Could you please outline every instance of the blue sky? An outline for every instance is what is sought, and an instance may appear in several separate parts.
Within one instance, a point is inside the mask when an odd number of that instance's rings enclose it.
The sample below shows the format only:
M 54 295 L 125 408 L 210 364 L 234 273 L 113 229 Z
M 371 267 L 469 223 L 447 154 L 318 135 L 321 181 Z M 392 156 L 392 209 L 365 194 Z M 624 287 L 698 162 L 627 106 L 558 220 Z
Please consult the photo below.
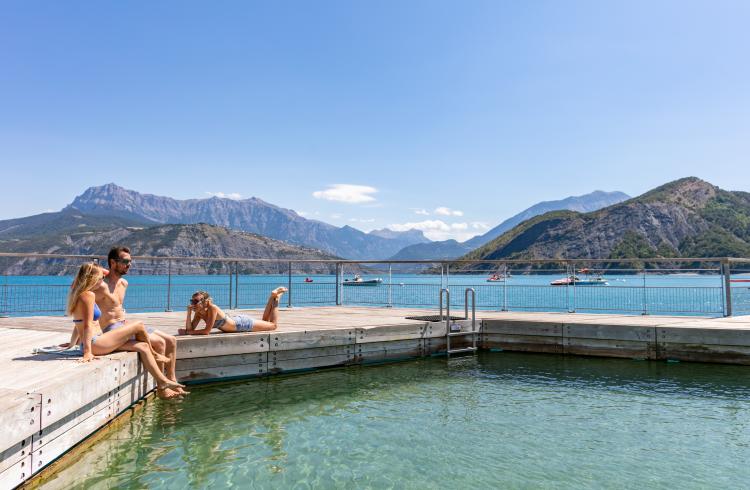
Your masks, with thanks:
M 7 1 L 0 3 L 0 159 L 4 176 L 0 204 L 0 220 L 60 209 L 89 186 L 113 182 L 138 191 L 181 198 L 201 198 L 213 193 L 257 197 L 323 221 L 367 230 L 394 225 L 424 228 L 432 238 L 467 238 L 539 201 L 586 193 L 596 189 L 619 190 L 635 195 L 673 179 L 693 174 L 729 190 L 750 190 L 750 64 L 748 60 L 750 3 L 745 1 L 575 2 L 434 1 L 206 2 L 172 1 L 145 2 Z

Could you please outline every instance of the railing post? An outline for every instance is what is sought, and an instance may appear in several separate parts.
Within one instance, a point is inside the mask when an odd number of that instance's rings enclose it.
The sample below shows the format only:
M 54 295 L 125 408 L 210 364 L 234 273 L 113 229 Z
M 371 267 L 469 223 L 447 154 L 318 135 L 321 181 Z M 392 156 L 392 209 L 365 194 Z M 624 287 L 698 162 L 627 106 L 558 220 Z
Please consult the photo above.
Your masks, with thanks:
M 575 264 L 570 264 L 569 268 L 572 278 L 573 276 L 572 283 L 572 300 L 573 300 L 571 313 L 575 313 L 577 309 L 577 294 L 576 285 L 577 281 L 575 279 L 576 277 Z
M 507 288 L 508 272 L 508 268 L 507 264 L 504 264 L 503 285 L 503 303 L 501 312 L 502 311 L 508 311 L 507 304 Z
M 234 291 L 235 295 L 235 299 L 234 306 L 236 310 L 239 306 L 239 276 L 238 263 L 234 262 L 235 283 L 235 287 Z
M 648 315 L 647 299 L 646 278 L 646 273 L 645 264 L 644 267 L 642 271 L 643 272 L 642 285 L 642 292 L 643 310 L 642 315 Z
M 229 276 L 228 305 L 228 309 L 232 309 L 233 284 L 233 280 L 232 273 L 231 263 L 227 263 L 228 267 Z
M 724 283 L 724 288 L 725 296 L 724 294 L 725 308 L 725 316 L 730 318 L 733 314 L 732 307 L 731 284 L 731 265 L 729 260 L 727 257 L 722 263 Z
M 172 263 L 171 259 L 168 259 L 168 274 L 167 297 L 167 302 L 165 312 L 172 312 L 171 305 L 171 294 L 172 278 L 171 267 Z
M 566 296 L 566 306 L 568 313 L 574 312 L 571 310 L 570 293 L 570 281 L 569 281 L 567 282 L 566 283 L 566 290 L 565 288 Z M 570 278 L 570 264 L 566 262 L 565 263 L 565 271 L 566 277 Z
M 341 305 L 341 287 L 340 283 L 341 283 L 340 277 L 341 273 L 341 264 L 337 262 L 335 266 L 335 276 L 336 286 L 335 290 L 336 296 L 336 305 L 339 306 Z
M 392 307 L 392 265 L 390 262 L 388 265 L 388 276 L 389 280 L 388 287 L 388 302 L 387 307 Z
M 287 308 L 291 308 L 292 306 L 292 263 L 290 260 L 288 263 L 288 285 L 287 290 L 288 288 L 287 297 L 288 299 L 287 304 Z

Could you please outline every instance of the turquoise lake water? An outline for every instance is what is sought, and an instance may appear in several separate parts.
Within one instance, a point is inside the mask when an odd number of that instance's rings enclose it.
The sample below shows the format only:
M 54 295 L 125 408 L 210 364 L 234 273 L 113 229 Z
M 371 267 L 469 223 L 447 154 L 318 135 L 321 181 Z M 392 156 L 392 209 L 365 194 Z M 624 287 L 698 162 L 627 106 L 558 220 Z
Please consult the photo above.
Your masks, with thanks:
M 645 275 L 606 275 L 609 286 L 558 287 L 549 285 L 551 281 L 565 276 L 549 274 L 515 275 L 504 282 L 486 282 L 487 275 L 463 275 L 441 280 L 440 276 L 416 274 L 364 275 L 364 279 L 380 277 L 384 283 L 375 287 L 338 287 L 339 302 L 349 305 L 392 306 L 437 308 L 441 286 L 451 289 L 451 303 L 454 308 L 463 309 L 465 288 L 475 288 L 478 309 L 529 311 L 570 311 L 639 314 L 663 314 L 721 316 L 725 310 L 722 278 L 715 274 L 651 274 Z M 277 286 L 291 286 L 291 293 L 284 298 L 294 306 L 323 306 L 336 304 L 337 287 L 335 276 L 326 275 L 294 276 L 290 279 L 287 275 L 243 275 L 238 277 L 225 275 L 178 275 L 172 276 L 132 275 L 127 277 L 130 283 L 125 305 L 129 312 L 176 310 L 184 308 L 193 292 L 200 289 L 210 292 L 219 306 L 238 308 L 256 308 L 264 305 L 270 291 Z M 0 281 L 0 315 L 62 314 L 71 277 L 49 276 L 1 276 Z M 732 301 L 735 314 L 750 313 L 750 283 L 733 283 Z M 313 282 L 304 282 L 308 276 Z
M 423 359 L 387 365 L 357 367 L 199 387 L 184 402 L 149 402 L 144 410 L 85 453 L 77 463 L 59 473 L 45 488 L 392 488 L 746 488 L 750 479 L 750 391 L 747 367 L 586 358 L 512 353 L 483 353 L 476 357 Z

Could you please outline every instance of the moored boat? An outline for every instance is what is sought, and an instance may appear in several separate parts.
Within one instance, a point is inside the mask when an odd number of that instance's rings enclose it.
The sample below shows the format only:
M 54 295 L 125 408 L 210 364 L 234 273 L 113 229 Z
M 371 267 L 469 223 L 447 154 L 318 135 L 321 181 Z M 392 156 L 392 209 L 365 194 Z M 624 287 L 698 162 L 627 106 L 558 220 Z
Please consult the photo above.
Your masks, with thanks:
M 384 281 L 380 278 L 376 278 L 367 280 L 363 279 L 359 274 L 355 274 L 354 279 L 346 279 L 342 282 L 344 286 L 376 286 L 382 283 Z
M 572 275 L 565 278 L 558 279 L 551 282 L 550 281 L 550 285 L 555 286 L 565 286 L 569 285 L 584 286 L 606 286 L 610 284 L 600 275 L 594 276 L 588 276 L 584 279 L 580 279 L 578 276 Z

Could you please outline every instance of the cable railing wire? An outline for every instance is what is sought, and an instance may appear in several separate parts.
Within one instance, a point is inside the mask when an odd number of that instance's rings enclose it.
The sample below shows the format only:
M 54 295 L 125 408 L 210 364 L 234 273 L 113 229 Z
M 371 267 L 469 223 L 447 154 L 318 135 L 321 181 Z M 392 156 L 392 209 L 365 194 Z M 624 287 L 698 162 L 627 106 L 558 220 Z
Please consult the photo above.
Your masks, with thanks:
M 477 309 L 504 311 L 538 311 L 692 315 L 713 316 L 750 314 L 750 259 L 700 258 L 663 259 L 608 259 L 461 261 L 366 261 L 217 258 L 213 257 L 135 257 L 125 308 L 131 312 L 182 309 L 196 290 L 208 291 L 220 307 L 230 309 L 264 307 L 271 289 L 281 286 L 290 288 L 287 306 L 327 306 L 336 305 L 435 308 L 441 288 L 475 289 Z M 68 289 L 75 271 L 83 262 L 93 260 L 105 265 L 105 257 L 44 254 L 0 254 L 5 273 L 0 284 L 0 316 L 44 314 L 59 315 L 64 313 Z M 606 280 L 606 286 L 580 284 L 581 280 L 599 276 Z M 451 296 L 451 308 L 464 307 L 462 294 Z M 38 274 L 12 274 L 23 269 L 22 265 Z M 354 280 L 356 276 L 375 284 L 363 286 Z M 552 281 L 569 278 L 568 284 L 553 286 Z M 24 263 L 11 263 L 13 259 Z M 265 273 L 252 273 L 260 269 Z

